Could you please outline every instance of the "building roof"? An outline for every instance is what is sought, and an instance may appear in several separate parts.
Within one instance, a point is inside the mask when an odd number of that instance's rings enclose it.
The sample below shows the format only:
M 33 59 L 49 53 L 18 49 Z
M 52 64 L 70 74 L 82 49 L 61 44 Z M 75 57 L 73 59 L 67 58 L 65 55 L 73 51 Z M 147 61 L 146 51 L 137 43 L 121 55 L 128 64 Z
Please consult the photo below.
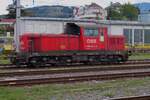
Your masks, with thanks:
M 134 4 L 134 6 L 139 8 L 140 12 L 140 13 L 144 14 L 142 13 L 150 13 L 150 3 L 146 2 L 142 2 L 144 3 L 140 3 Z
M 0 24 L 11 24 L 15 23 L 16 20 L 14 19 L 0 19 Z
M 11 22 L 12 23 L 16 21 L 15 19 L 0 19 L 0 22 Z
M 27 20 L 32 21 L 53 21 L 66 22 L 70 22 L 68 23 L 74 22 L 78 22 L 76 23 L 80 22 L 87 23 L 92 23 L 106 25 L 121 25 L 134 26 L 132 25 L 141 26 L 150 26 L 150 23 L 148 23 L 137 21 L 123 21 L 117 20 L 119 21 L 113 20 L 102 20 L 88 19 L 82 19 L 68 18 L 46 18 L 42 17 L 44 18 L 40 17 L 22 17 L 21 20 L 23 21 Z
M 66 18 L 73 17 L 73 7 L 66 6 L 55 5 L 51 6 L 40 6 L 24 9 L 28 12 L 32 14 L 28 16 L 40 17 L 44 17 L 59 18 Z
M 92 4 L 86 6 L 90 7 L 94 7 L 103 9 L 101 6 L 95 3 L 90 3 Z

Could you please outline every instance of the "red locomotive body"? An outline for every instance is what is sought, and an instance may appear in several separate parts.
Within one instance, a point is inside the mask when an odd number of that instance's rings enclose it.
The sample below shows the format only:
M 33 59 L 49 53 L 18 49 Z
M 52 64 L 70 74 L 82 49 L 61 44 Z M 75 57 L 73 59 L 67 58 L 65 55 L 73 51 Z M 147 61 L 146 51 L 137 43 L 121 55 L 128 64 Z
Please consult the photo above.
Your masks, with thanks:
M 60 35 L 56 35 L 46 34 L 48 35 L 40 34 L 24 34 L 26 35 L 22 35 L 21 38 L 20 42 L 21 42 L 20 48 L 21 52 L 30 52 L 30 51 L 34 52 L 32 51 L 37 52 L 46 52 L 53 51 L 68 50 L 79 50 L 79 36 L 75 36 L 71 35 L 70 36 L 62 34 Z M 33 44 L 31 43 L 29 42 L 33 42 Z M 32 44 L 32 48 L 31 46 Z M 29 39 L 26 39 L 27 38 Z
M 122 62 L 127 60 L 128 56 L 125 49 L 125 40 L 124 36 L 121 36 L 109 35 L 106 27 L 90 27 L 78 26 L 74 24 L 69 24 L 71 25 L 68 29 L 67 28 L 65 33 L 59 34 L 37 34 L 39 33 L 34 34 L 30 33 L 26 34 L 20 36 L 20 53 L 15 56 L 17 57 L 13 57 L 12 62 L 14 63 L 18 62 L 22 64 L 23 63 L 31 65 L 37 64 L 45 64 L 49 63 L 50 64 L 63 63 L 84 62 L 84 63 L 95 62 Z M 20 58 L 18 59 L 15 58 Z
M 84 36 L 84 31 L 82 31 L 82 35 L 78 36 L 72 35 L 62 34 L 58 35 L 48 34 L 26 34 L 21 36 L 20 41 L 21 42 L 20 49 L 23 52 L 30 52 L 28 51 L 41 52 L 58 51 L 66 50 L 70 51 L 71 50 L 80 50 L 78 51 L 87 50 L 91 50 L 89 51 L 98 50 L 107 50 L 114 51 L 121 50 L 123 51 L 125 49 L 124 44 L 124 36 L 113 36 L 113 35 L 108 37 L 107 30 L 105 27 L 104 30 L 106 29 L 105 34 L 102 39 L 99 32 L 98 31 L 97 36 Z M 32 40 L 33 44 L 32 44 L 28 42 L 31 42 Z

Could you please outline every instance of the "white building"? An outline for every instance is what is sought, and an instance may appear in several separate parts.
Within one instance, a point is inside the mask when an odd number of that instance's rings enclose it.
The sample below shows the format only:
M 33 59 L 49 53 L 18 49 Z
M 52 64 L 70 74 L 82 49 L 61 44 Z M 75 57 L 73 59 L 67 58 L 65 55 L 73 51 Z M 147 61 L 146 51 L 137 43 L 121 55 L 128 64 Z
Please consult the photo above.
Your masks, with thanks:
M 35 18 L 28 17 L 24 18 L 21 18 L 21 31 L 20 35 L 23 34 L 33 33 L 34 34 L 40 33 L 41 34 L 60 34 L 65 33 L 65 30 L 67 23 L 74 23 L 78 25 L 84 26 L 85 25 L 94 26 L 92 25 L 106 27 L 108 28 L 108 34 L 113 35 L 122 35 L 124 34 L 126 38 L 126 43 L 130 46 L 134 46 L 139 45 L 143 46 L 146 45 L 150 45 L 150 23 L 147 23 L 135 21 L 120 21 L 102 20 L 84 19 L 77 19 L 69 18 L 65 19 L 59 18 L 43 18 L 39 17 Z
M 150 23 L 150 12 L 148 13 L 143 13 L 138 16 L 138 20 L 142 22 L 149 23 Z
M 133 6 L 137 7 L 139 9 L 140 13 L 138 17 L 138 20 L 145 23 L 150 23 L 150 3 L 146 2 L 140 2 L 142 3 L 138 3 Z
M 107 15 L 107 11 L 97 4 L 95 3 L 91 3 L 93 4 L 83 6 L 79 6 L 81 7 L 75 9 L 74 14 L 75 18 L 86 19 L 99 19 L 103 20 L 106 19 Z

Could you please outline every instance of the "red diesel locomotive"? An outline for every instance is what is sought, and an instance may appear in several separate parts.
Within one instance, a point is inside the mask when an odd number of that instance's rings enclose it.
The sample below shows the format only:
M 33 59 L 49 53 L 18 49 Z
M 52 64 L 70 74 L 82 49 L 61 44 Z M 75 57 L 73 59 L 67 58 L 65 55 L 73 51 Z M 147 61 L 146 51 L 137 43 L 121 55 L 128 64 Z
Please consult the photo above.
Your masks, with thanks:
M 74 23 L 67 23 L 64 33 L 60 34 L 49 34 L 27 33 L 20 36 L 20 51 L 19 53 L 15 53 L 11 58 L 11 62 L 14 64 L 18 64 L 37 65 L 51 64 L 66 63 L 79 63 L 77 62 L 84 63 L 89 63 L 110 62 L 123 62 L 127 61 L 128 57 L 128 54 L 126 49 L 125 48 L 125 37 L 122 35 L 112 35 L 108 34 L 108 30 L 107 27 L 94 26 L 86 25 L 80 26 Z

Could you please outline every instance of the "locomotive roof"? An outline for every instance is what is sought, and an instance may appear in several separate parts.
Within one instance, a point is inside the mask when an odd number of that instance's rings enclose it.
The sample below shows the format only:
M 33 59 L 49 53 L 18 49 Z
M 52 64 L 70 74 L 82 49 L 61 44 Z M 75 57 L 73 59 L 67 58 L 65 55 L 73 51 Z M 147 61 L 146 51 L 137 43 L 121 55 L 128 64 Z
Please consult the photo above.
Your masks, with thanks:
M 88 23 L 82 23 L 84 22 L 80 23 L 82 22 L 77 22 L 73 23 L 75 24 L 82 27 L 87 27 L 96 28 L 100 26 L 102 26 L 102 25 L 94 23 L 90 23 L 86 24 Z M 68 23 L 69 23 L 69 22 L 68 21 Z

